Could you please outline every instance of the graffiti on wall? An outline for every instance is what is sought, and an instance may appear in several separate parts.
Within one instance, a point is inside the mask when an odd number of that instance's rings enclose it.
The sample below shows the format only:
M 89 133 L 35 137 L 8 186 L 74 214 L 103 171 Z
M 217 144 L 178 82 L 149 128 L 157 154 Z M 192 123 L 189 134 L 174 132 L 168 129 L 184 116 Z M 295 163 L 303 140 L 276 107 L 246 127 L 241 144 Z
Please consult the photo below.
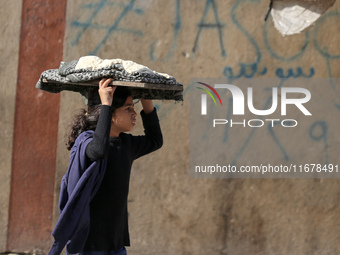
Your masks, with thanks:
M 132 18 L 136 15 L 138 16 L 149 15 L 144 10 L 135 6 L 136 0 L 123 1 L 101 0 L 81 5 L 78 9 L 86 9 L 90 10 L 87 19 L 83 21 L 75 20 L 71 20 L 71 25 L 76 32 L 74 38 L 71 42 L 71 46 L 76 46 L 89 30 L 98 30 L 105 31 L 102 37 L 98 39 L 95 47 L 89 51 L 89 54 L 94 55 L 107 43 L 110 37 L 119 36 L 124 36 L 124 33 L 132 34 L 138 37 L 147 36 L 147 31 L 137 30 L 132 27 L 122 27 L 121 22 L 128 18 Z M 305 31 L 305 42 L 296 49 L 296 53 L 291 56 L 286 56 L 276 50 L 271 44 L 269 38 L 271 33 L 268 31 L 269 21 L 265 22 L 263 26 L 263 38 L 265 49 L 272 57 L 286 63 L 292 62 L 305 54 L 307 48 L 311 43 L 317 49 L 318 53 L 323 56 L 327 64 L 329 77 L 333 77 L 330 61 L 340 58 L 340 54 L 330 52 L 327 46 L 321 44 L 319 40 L 321 32 L 320 26 L 330 18 L 340 18 L 339 12 L 329 12 L 320 18 L 316 23 L 313 31 Z M 260 0 L 241 0 L 235 2 L 230 11 L 231 23 L 245 36 L 240 40 L 247 40 L 252 47 L 255 55 L 254 61 L 249 63 L 243 62 L 238 62 L 239 68 L 236 70 L 230 66 L 225 66 L 222 70 L 223 75 L 230 80 L 244 77 L 249 78 L 267 75 L 267 66 L 260 67 L 263 52 L 255 38 L 242 24 L 242 20 L 237 16 L 239 8 L 243 4 L 257 4 Z M 192 32 L 196 34 L 194 42 L 186 42 L 192 44 L 192 53 L 196 53 L 199 49 L 201 39 L 204 35 L 204 31 L 208 29 L 216 30 L 216 39 L 219 43 L 221 57 L 227 57 L 227 49 L 224 41 L 225 37 L 228 33 L 228 26 L 223 22 L 219 16 L 219 8 L 217 0 L 201 0 L 205 2 L 201 15 L 197 14 L 201 18 L 195 25 L 196 29 Z M 182 28 L 182 19 L 181 0 L 173 0 L 173 37 L 170 49 L 163 59 L 158 59 L 154 53 L 155 43 L 151 39 L 149 56 L 152 61 L 165 60 L 170 58 L 177 47 L 179 34 Z M 310 67 L 305 70 L 302 67 L 284 69 L 279 66 L 275 72 L 276 76 L 281 78 L 298 77 L 312 77 L 315 73 L 315 67 Z M 112 19 L 112 25 L 99 25 L 94 22 L 95 18 L 101 15 L 106 8 L 114 8 L 119 9 L 119 15 Z M 210 11 L 213 14 L 214 22 L 207 22 L 207 15 Z
M 195 55 L 200 49 L 202 40 L 207 30 L 215 30 L 215 38 L 209 38 L 216 41 L 220 51 L 213 52 L 221 58 L 220 64 L 228 60 L 228 46 L 225 41 L 228 34 L 228 30 L 232 27 L 241 33 L 240 40 L 247 42 L 252 52 L 248 53 L 255 56 L 253 61 L 247 62 L 239 61 L 236 66 L 227 65 L 219 67 L 221 75 L 231 82 L 241 78 L 266 77 L 277 77 L 283 81 L 279 86 L 283 85 L 285 80 L 303 77 L 310 78 L 316 74 L 317 67 L 308 65 L 300 66 L 293 63 L 306 54 L 308 48 L 314 47 L 320 56 L 324 59 L 329 78 L 336 77 L 332 69 L 334 62 L 340 59 L 340 52 L 331 52 L 330 45 L 325 45 L 325 41 L 321 42 L 323 25 L 330 19 L 339 20 L 340 14 L 335 11 L 326 13 L 318 20 L 313 28 L 303 33 L 304 39 L 302 44 L 292 45 L 294 54 L 288 56 L 275 48 L 270 39 L 272 35 L 268 26 L 272 26 L 269 18 L 262 26 L 261 42 L 244 23 L 244 19 L 240 18 L 240 13 L 246 4 L 251 8 L 255 8 L 261 0 L 244 0 L 234 1 L 229 11 L 228 22 L 219 15 L 222 2 L 215 0 L 201 0 L 200 3 L 202 7 L 199 12 L 192 13 L 195 17 L 192 31 L 194 40 L 185 42 L 192 45 L 192 59 L 195 60 Z M 98 39 L 94 48 L 90 49 L 88 53 L 92 55 L 98 54 L 102 47 L 112 38 L 116 36 L 123 37 L 127 34 L 141 38 L 148 36 L 148 31 L 124 26 L 124 20 L 149 15 L 148 10 L 138 6 L 138 1 L 134 0 L 123 1 L 105 0 L 95 0 L 86 4 L 81 4 L 78 9 L 86 9 L 89 15 L 84 20 L 71 20 L 70 25 L 75 32 L 71 42 L 71 47 L 80 44 L 81 38 L 86 36 L 89 31 L 97 30 L 104 31 Z M 156 42 L 154 38 L 150 38 L 148 45 L 149 51 L 148 57 L 150 61 L 168 61 L 173 57 L 176 50 L 180 50 L 179 39 L 183 26 L 183 14 L 188 15 L 188 10 L 182 10 L 183 1 L 179 0 L 173 0 L 169 3 L 174 7 L 167 11 L 172 11 L 172 35 L 172 41 L 164 57 L 157 57 L 155 53 Z M 328 136 L 330 129 L 330 124 L 323 120 L 318 120 L 310 126 L 308 132 L 309 138 L 316 142 L 323 143 L 325 150 L 325 163 L 329 158 L 327 151 L 330 142 Z M 109 8 L 115 8 L 117 14 L 112 20 L 110 25 L 100 25 L 93 21 Z M 291 157 L 282 144 L 275 132 L 275 127 L 268 127 L 268 133 L 279 149 L 285 161 L 289 161 Z M 244 140 L 243 145 L 235 157 L 234 162 L 242 155 L 257 131 L 254 127 Z M 263 59 L 264 53 L 283 64 L 278 66 L 270 73 Z M 173 106 L 164 106 L 156 104 L 161 118 L 165 117 L 169 111 L 174 110 Z M 226 127 L 223 138 L 223 142 L 228 142 L 230 129 Z M 270 95 L 262 107 L 266 110 L 271 101 Z M 340 110 L 340 96 L 339 101 L 334 103 L 334 107 Z M 334 84 L 330 78 L 330 88 L 336 93 Z M 184 97 L 191 87 L 185 86 Z M 206 18 L 210 14 L 210 19 Z

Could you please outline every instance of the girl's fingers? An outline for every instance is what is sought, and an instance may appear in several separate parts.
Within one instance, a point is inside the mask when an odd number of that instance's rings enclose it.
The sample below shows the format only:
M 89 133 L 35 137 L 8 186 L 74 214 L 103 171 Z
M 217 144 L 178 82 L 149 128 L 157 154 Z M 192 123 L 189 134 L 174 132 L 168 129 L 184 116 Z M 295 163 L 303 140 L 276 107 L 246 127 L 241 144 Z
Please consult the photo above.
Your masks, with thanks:
M 112 101 L 114 92 L 117 86 L 109 86 L 109 85 L 113 80 L 112 78 L 106 79 L 104 78 L 100 80 L 99 85 L 99 89 L 98 91 L 101 99 L 101 103 L 104 105 L 112 105 Z
M 108 79 L 104 78 L 100 80 L 99 84 L 99 88 L 103 88 L 108 87 L 111 81 L 113 81 L 113 79 L 111 78 Z
M 99 88 L 103 87 L 104 82 L 108 79 L 103 78 L 103 79 L 100 80 L 99 84 Z
M 105 81 L 103 85 L 105 86 L 103 87 L 108 87 L 111 82 L 111 81 L 114 79 L 110 78 L 106 80 Z

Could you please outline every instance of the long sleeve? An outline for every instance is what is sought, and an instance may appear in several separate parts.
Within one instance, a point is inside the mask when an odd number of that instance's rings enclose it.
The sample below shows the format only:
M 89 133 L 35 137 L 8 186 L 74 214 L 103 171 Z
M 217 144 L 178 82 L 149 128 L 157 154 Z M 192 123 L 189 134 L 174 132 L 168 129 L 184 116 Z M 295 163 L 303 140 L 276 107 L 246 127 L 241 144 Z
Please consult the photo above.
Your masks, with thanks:
M 135 136 L 133 140 L 134 159 L 136 159 L 142 156 L 152 152 L 162 147 L 163 143 L 163 138 L 160 126 L 156 108 L 149 114 L 145 114 L 144 111 L 141 111 L 142 120 L 143 122 L 145 136 Z
M 102 159 L 106 156 L 109 149 L 109 144 L 110 146 L 109 140 L 111 124 L 112 115 L 112 111 L 110 106 L 106 105 L 102 105 L 100 109 L 100 114 L 95 132 L 92 140 L 88 145 L 86 148 L 86 154 L 88 158 L 92 161 L 96 161 L 97 160 Z

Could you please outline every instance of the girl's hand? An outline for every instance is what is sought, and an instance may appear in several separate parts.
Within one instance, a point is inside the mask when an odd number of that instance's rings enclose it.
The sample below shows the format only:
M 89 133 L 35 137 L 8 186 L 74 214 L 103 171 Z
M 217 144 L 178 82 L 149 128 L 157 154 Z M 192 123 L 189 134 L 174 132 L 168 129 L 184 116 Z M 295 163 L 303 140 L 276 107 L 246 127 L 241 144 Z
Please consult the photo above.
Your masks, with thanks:
M 103 78 L 99 83 L 99 88 L 98 93 L 99 93 L 102 105 L 107 105 L 111 106 L 112 105 L 113 95 L 115 90 L 117 86 L 109 86 L 109 85 L 113 79 L 111 78 L 107 79 Z
M 145 114 L 149 114 L 149 113 L 153 112 L 154 108 L 154 106 L 152 100 L 141 99 L 141 103 L 143 108 L 143 110 Z

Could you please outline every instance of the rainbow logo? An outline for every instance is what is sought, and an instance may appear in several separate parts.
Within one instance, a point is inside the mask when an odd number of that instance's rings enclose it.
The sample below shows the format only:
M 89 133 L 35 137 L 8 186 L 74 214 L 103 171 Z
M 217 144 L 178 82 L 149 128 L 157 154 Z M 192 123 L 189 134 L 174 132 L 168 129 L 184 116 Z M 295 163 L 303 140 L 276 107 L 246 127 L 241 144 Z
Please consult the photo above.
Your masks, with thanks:
M 218 98 L 221 105 L 222 107 L 222 102 L 220 97 L 216 90 L 214 88 L 207 84 L 200 82 L 196 82 L 203 85 L 210 89 L 210 90 L 214 92 L 214 93 L 217 97 Z M 202 90 L 208 94 L 213 100 L 215 104 L 216 105 L 217 105 L 216 101 L 214 97 L 211 92 L 206 89 L 199 87 L 197 87 L 197 88 Z
M 212 98 L 216 106 L 217 104 L 215 98 L 212 93 L 208 90 L 204 88 L 198 87 L 197 87 L 198 89 L 202 90 L 207 93 L 206 94 L 202 94 L 201 97 L 201 115 L 206 115 L 207 113 L 207 94 Z M 196 82 L 198 83 L 202 85 L 203 85 L 208 88 L 215 94 L 219 101 L 222 107 L 222 101 L 219 95 L 215 89 L 211 86 L 207 84 L 200 82 Z

